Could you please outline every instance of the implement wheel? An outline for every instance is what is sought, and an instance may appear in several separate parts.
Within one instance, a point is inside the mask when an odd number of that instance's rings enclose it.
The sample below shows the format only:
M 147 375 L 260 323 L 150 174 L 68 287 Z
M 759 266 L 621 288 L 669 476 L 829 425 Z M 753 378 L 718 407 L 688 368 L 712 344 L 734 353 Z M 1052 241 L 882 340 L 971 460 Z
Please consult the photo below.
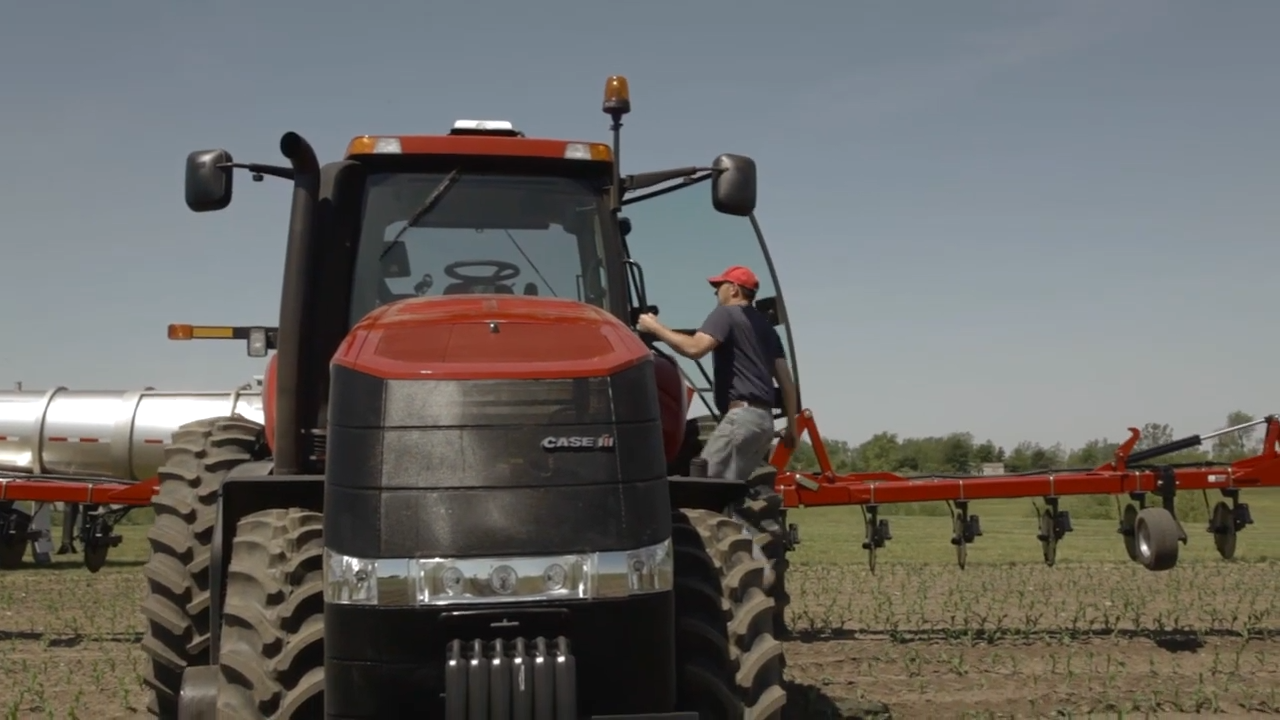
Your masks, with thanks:
M 317 718 L 323 715 L 324 682 L 323 523 L 322 514 L 298 508 L 275 508 L 248 515 L 238 522 L 231 548 L 226 600 L 220 635 L 218 716 L 248 720 Z
M 221 417 L 195 421 L 181 426 L 173 435 L 172 443 L 165 449 L 166 463 L 158 470 L 159 488 L 151 503 L 156 517 L 148 536 L 152 552 L 143 569 L 149 591 L 140 608 L 148 626 L 141 647 L 151 660 L 144 681 L 153 694 L 148 706 L 149 713 L 164 718 L 176 718 L 183 671 L 189 666 L 209 663 L 209 580 L 208 567 L 220 487 L 227 474 L 237 466 L 267 456 L 263 426 L 239 417 Z
M 1126 553 L 1130 559 L 1136 562 L 1140 562 L 1134 531 L 1139 510 L 1133 503 L 1127 503 L 1123 510 L 1120 529 L 1124 546 Z
M 1215 548 L 1223 559 L 1233 559 L 1236 548 L 1237 534 L 1234 513 L 1230 505 L 1220 500 L 1213 508 L 1210 521 L 1210 528 L 1213 532 Z
M 783 645 L 773 636 L 774 601 L 766 592 L 773 575 L 768 562 L 743 522 L 707 510 L 687 509 L 673 513 L 677 640 L 676 654 L 679 710 L 698 712 L 701 717 L 740 720 L 779 720 L 787 697 L 782 687 Z
M 1173 568 L 1177 563 L 1181 531 L 1180 527 L 1173 515 L 1163 508 L 1149 507 L 1141 510 L 1136 516 L 1134 530 L 1134 543 L 1139 562 L 1150 571 L 1161 571 Z

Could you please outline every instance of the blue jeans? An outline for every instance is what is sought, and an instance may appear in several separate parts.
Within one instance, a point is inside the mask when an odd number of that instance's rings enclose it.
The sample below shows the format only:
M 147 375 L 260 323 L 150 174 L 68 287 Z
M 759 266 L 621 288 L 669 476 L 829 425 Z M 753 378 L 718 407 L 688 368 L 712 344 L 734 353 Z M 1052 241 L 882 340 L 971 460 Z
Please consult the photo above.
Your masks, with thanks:
M 729 409 L 707 441 L 700 455 L 707 461 L 707 476 L 712 477 L 746 481 L 753 471 L 766 462 L 766 456 L 775 435 L 774 421 L 771 412 L 757 407 L 748 406 Z

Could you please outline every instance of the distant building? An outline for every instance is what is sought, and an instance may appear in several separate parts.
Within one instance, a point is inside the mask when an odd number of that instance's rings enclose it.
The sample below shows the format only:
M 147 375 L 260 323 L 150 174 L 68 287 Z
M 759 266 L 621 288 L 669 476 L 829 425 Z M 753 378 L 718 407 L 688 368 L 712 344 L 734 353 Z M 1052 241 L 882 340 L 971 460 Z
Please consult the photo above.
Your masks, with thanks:
M 996 475 L 1001 475 L 1005 473 L 1005 467 L 1003 463 L 995 462 L 997 463 L 983 463 L 980 465 L 981 475 L 987 476 Z

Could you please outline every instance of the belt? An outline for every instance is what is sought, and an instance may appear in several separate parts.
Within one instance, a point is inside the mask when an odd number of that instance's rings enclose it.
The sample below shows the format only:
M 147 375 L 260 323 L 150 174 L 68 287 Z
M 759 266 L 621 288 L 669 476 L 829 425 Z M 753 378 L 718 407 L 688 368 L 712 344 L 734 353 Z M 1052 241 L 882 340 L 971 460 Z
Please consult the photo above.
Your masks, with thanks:
M 751 400 L 731 400 L 728 404 L 728 409 L 734 409 L 748 407 L 752 407 L 772 412 L 773 408 L 771 403 Z

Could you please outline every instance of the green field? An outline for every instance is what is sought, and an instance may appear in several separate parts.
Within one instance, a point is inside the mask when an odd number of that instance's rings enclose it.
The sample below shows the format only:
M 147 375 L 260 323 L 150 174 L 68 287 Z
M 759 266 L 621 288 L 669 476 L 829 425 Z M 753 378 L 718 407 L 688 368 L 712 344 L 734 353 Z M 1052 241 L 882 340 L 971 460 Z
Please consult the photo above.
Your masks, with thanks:
M 1246 491 L 1256 524 L 1241 533 L 1236 561 L 1220 560 L 1201 519 L 1187 521 L 1190 543 L 1182 551 L 1179 567 L 1164 573 L 1149 573 L 1126 558 L 1114 519 L 1096 519 L 1109 502 L 1081 498 L 1069 503 L 1075 528 L 1061 543 L 1056 567 L 1043 564 L 1030 500 L 974 502 L 985 533 L 969 548 L 967 569 L 957 568 L 948 518 L 933 507 L 914 507 L 890 518 L 894 537 L 880 553 L 875 574 L 867 569 L 861 512 L 855 507 L 791 510 L 789 520 L 800 525 L 802 543 L 795 553 L 787 584 L 794 600 L 788 615 L 795 634 L 786 644 L 795 718 L 857 717 L 885 707 L 896 717 L 1010 717 L 1214 711 L 1237 714 L 1280 713 L 1280 492 Z M 0 712 L 6 718 L 139 718 L 147 701 L 140 679 L 146 661 L 138 646 L 144 625 L 137 608 L 146 589 L 140 566 L 146 558 L 145 523 L 121 526 L 125 541 L 102 572 L 90 575 L 75 558 L 59 558 L 55 566 L 0 573 Z M 1199 495 L 1186 495 L 1179 506 L 1195 501 L 1204 509 Z

